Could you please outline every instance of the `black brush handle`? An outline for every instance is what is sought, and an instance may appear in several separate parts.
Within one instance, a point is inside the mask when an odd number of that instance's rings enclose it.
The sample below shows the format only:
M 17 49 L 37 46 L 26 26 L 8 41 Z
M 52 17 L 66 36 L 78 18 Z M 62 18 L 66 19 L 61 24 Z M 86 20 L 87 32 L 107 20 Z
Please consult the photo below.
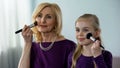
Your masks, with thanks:
M 16 30 L 15 34 L 22 32 L 22 29 L 21 29 L 17 31 Z

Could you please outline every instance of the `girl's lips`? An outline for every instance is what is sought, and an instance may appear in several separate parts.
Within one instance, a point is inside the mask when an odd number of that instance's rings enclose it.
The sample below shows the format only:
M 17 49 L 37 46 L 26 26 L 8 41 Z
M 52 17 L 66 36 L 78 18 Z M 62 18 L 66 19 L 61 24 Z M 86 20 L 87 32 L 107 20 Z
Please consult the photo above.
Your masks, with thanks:
M 84 38 L 79 38 L 79 41 L 84 41 L 86 39 Z

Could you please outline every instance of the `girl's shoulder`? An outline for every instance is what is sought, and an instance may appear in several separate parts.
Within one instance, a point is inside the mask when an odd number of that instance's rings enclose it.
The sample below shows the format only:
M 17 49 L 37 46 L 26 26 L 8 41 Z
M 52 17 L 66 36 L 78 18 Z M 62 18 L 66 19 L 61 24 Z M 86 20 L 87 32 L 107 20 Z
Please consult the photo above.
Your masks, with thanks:
M 102 53 L 104 57 L 111 57 L 112 59 L 112 53 L 110 51 L 106 50 L 102 50 Z

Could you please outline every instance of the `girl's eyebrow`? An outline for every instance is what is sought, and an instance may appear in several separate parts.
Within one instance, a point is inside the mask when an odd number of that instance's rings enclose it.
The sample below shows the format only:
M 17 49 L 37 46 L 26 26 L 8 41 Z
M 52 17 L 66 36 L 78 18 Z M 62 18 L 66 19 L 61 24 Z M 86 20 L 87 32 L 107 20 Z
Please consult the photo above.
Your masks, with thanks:
M 91 27 L 85 27 L 83 28 L 87 28 L 87 29 Z
M 84 27 L 82 28 L 87 28 L 87 29 L 91 27 Z M 78 28 L 80 27 L 76 27 L 74 28 Z

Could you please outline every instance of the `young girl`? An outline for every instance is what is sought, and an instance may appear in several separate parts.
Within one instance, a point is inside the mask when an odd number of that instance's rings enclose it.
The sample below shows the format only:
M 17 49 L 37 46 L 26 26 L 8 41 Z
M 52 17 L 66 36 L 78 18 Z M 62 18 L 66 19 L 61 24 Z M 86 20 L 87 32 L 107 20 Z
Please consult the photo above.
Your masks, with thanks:
M 109 51 L 105 50 L 101 44 L 102 44 L 100 35 L 101 29 L 100 31 L 100 26 L 99 21 L 96 15 L 90 14 L 85 14 L 81 16 L 77 19 L 77 20 L 75 24 L 76 34 L 76 38 L 78 43 L 77 47 L 75 51 L 69 55 L 68 60 L 68 67 L 71 68 L 112 68 L 112 55 Z M 86 35 L 89 33 L 91 33 L 93 37 L 97 39 L 94 43 L 92 40 L 86 38 Z

